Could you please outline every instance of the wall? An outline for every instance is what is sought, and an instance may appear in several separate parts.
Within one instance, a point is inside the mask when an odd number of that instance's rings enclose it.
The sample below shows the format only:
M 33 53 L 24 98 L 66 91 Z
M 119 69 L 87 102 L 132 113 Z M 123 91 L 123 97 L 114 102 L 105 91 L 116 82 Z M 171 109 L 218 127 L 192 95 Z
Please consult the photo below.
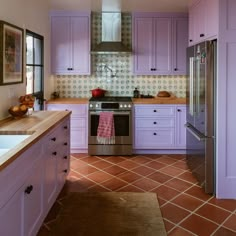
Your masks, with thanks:
M 132 73 L 132 54 L 127 55 L 123 54 L 104 55 L 98 54 L 100 55 L 92 55 L 92 61 L 91 76 L 68 75 L 70 76 L 62 75 L 55 75 L 55 91 L 59 92 L 61 97 L 90 97 L 91 93 L 90 90 L 99 87 L 109 91 L 107 95 L 114 96 L 132 96 L 136 86 L 139 89 L 141 94 L 145 94 L 156 95 L 161 90 L 166 90 L 170 91 L 175 95 L 179 97 L 185 97 L 186 85 L 186 75 L 178 76 L 134 76 Z M 122 19 L 122 42 L 129 47 L 131 47 L 131 14 L 123 14 Z M 100 42 L 101 36 L 101 14 L 97 13 L 92 13 L 92 46 Z M 112 71 L 112 72 L 104 66 L 107 65 Z
M 45 91 L 46 97 L 51 93 L 51 89 L 50 85 L 53 86 L 53 82 L 50 78 L 49 72 L 50 64 L 50 55 L 48 52 L 50 51 L 49 36 L 49 26 L 50 28 L 49 19 L 49 1 L 27 0 L 1 0 L 0 15 L 0 19 L 15 25 L 24 29 L 28 29 L 41 35 L 44 36 L 44 56 L 45 72 L 44 77 L 46 86 L 45 87 Z M 18 96 L 25 94 L 25 79 L 24 83 L 12 85 L 4 86 L 0 86 L 0 92 L 1 96 L 0 105 L 0 119 L 4 118 L 8 116 L 8 108 L 12 105 L 18 104 Z

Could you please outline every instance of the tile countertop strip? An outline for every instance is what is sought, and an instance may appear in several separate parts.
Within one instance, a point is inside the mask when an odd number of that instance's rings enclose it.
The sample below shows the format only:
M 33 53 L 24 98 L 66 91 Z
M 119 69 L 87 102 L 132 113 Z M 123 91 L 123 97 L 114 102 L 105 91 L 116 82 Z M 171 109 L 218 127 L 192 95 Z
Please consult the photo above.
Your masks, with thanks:
M 184 98 L 133 98 L 132 100 L 134 104 L 186 104 L 186 99 Z
M 56 99 L 52 99 L 47 101 L 48 104 L 87 104 L 89 100 L 89 98 L 58 98 Z
M 170 98 L 132 98 L 133 103 L 136 104 L 186 104 L 186 98 L 180 98 L 172 97 Z M 89 98 L 59 98 L 57 99 L 52 99 L 47 101 L 48 104 L 87 104 L 89 100 Z
M 1 156 L 0 161 L 0 171 L 6 167 L 16 159 L 22 153 L 35 143 L 43 136 L 47 133 L 58 124 L 58 123 L 71 114 L 71 111 L 40 111 L 34 112 L 31 116 L 27 116 L 17 119 L 9 118 L 3 119 L 5 120 L 0 120 L 0 134 L 32 134 L 32 135 Z

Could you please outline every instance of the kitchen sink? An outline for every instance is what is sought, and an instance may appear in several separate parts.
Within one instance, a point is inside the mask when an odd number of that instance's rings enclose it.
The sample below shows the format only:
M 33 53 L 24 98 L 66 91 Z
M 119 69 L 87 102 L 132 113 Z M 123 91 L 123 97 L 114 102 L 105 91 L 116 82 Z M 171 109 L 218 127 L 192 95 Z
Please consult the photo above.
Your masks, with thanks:
M 9 150 L 13 148 L 20 143 L 30 136 L 30 134 L 0 134 L 0 156 L 1 156 Z

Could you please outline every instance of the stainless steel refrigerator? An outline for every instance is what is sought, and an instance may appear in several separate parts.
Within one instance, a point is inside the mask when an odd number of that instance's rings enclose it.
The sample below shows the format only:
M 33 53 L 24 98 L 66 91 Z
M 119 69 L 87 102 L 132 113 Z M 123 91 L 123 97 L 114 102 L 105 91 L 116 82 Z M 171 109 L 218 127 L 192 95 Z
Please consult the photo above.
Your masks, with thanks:
M 216 53 L 217 41 L 205 41 L 187 49 L 187 70 L 188 74 L 187 85 L 187 121 L 186 126 L 187 132 L 187 164 L 189 168 L 198 181 L 199 185 L 203 187 L 206 193 L 214 194 L 215 190 L 215 175 L 214 170 L 215 160 L 215 100 L 216 68 Z

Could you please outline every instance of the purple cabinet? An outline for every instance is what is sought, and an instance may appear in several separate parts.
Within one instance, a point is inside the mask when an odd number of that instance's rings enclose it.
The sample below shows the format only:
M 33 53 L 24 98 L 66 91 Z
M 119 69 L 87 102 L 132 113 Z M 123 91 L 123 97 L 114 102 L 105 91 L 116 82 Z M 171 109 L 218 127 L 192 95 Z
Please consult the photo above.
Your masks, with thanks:
M 134 52 L 133 71 L 135 75 L 160 75 L 181 74 L 185 74 L 185 55 L 187 44 L 188 30 L 187 17 L 175 14 L 160 14 L 138 13 L 133 14 L 133 54 Z
M 84 14 L 80 13 L 76 14 L 71 14 L 64 12 L 53 11 L 51 15 L 51 69 L 52 73 L 57 74 L 79 74 L 90 75 L 90 14 L 88 13 Z
M 189 45 L 192 45 L 198 43 L 207 39 L 213 39 L 217 37 L 218 33 L 218 26 L 219 8 L 219 4 L 218 0 L 195 0 L 189 9 Z
M 47 110 L 68 110 L 72 111 L 71 120 L 71 152 L 76 153 L 86 153 L 88 148 L 88 105 L 86 104 L 49 104 L 51 103 L 47 104 Z
M 182 150 L 186 149 L 186 145 L 185 128 L 184 126 L 186 118 L 186 105 L 154 105 L 134 105 L 134 150 L 152 150 L 154 154 L 156 150 L 166 150 L 166 153 L 174 153 L 170 150 Z

